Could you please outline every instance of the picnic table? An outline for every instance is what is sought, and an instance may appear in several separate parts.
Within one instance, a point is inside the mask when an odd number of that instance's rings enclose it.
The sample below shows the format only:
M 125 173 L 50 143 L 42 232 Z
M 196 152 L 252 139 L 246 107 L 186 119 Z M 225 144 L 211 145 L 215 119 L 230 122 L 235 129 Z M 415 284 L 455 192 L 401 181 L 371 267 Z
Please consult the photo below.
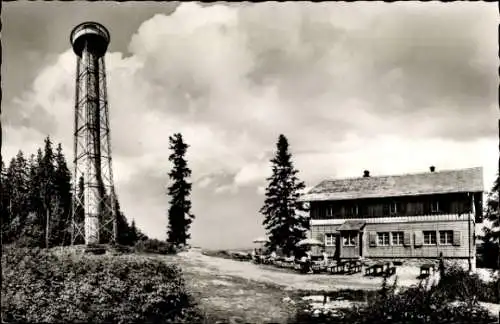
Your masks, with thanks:
M 326 270 L 327 269 L 327 265 L 324 264 L 324 261 L 313 261 L 312 266 L 311 264 L 312 271 L 316 273 L 317 272 L 321 272 Z
M 396 267 L 392 266 L 390 262 L 386 262 L 384 263 L 378 263 L 366 268 L 365 271 L 365 275 L 377 276 L 382 275 L 390 276 L 396 273 Z
M 426 276 L 430 275 L 431 270 L 431 268 L 433 272 L 435 269 L 435 265 L 431 263 L 425 263 L 427 264 L 423 264 L 420 268 L 420 275 L 422 276 Z
M 361 271 L 361 262 L 357 260 L 344 260 L 346 261 L 341 261 L 336 264 L 329 267 L 329 269 L 330 273 L 335 274 L 345 273 L 350 274 L 356 273 Z

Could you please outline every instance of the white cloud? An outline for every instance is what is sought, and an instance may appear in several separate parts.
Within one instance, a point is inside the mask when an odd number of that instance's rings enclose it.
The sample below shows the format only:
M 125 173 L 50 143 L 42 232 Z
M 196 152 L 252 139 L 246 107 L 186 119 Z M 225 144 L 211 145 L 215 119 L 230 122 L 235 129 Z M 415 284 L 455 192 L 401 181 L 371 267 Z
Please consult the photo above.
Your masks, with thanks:
M 217 194 L 221 195 L 224 194 L 231 194 L 233 195 L 237 193 L 238 191 L 238 187 L 233 184 L 228 184 L 230 185 L 223 185 L 216 188 L 215 187 L 214 193 Z
M 125 213 L 153 236 L 164 236 L 166 200 L 164 193 L 169 166 L 168 136 L 180 131 L 189 146 L 187 159 L 193 173 L 194 212 L 200 215 L 196 221 L 202 227 L 210 223 L 214 229 L 218 218 L 201 208 L 207 202 L 225 207 L 228 196 L 236 203 L 262 197 L 265 179 L 270 173 L 269 159 L 276 148 L 276 140 L 281 132 L 288 137 L 299 176 L 311 187 L 325 177 L 358 176 L 367 168 L 374 174 L 390 174 L 426 170 L 431 163 L 441 169 L 485 165 L 485 188 L 490 186 L 497 163 L 496 58 L 497 17 L 494 7 L 485 4 L 448 6 L 399 4 L 388 6 L 383 4 L 299 3 L 276 4 L 268 3 L 229 7 L 221 5 L 203 7 L 195 3 L 183 3 L 171 16 L 157 15 L 144 22 L 130 41 L 128 58 L 121 53 L 108 53 L 106 57 L 115 178 Z M 32 153 L 47 134 L 62 144 L 70 161 L 72 157 L 75 57 L 69 49 L 37 76 L 31 89 L 14 102 L 5 104 L 4 151 L 10 157 L 20 148 Z M 254 210 L 239 210 L 239 220 L 250 227 L 260 203 L 254 202 Z M 199 242 L 209 244 L 215 234 L 201 232 Z M 225 232 L 228 243 L 238 240 Z

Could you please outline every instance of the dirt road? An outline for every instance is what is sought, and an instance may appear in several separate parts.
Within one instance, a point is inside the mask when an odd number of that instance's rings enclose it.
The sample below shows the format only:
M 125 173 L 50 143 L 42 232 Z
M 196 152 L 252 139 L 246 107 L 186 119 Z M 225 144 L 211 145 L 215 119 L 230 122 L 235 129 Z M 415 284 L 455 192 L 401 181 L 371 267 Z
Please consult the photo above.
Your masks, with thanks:
M 326 290 L 330 291 L 344 289 L 356 289 L 371 290 L 380 289 L 382 282 L 382 278 L 365 277 L 360 273 L 352 275 L 307 274 L 303 274 L 286 271 L 269 266 L 256 265 L 250 262 L 244 262 L 227 259 L 212 257 L 204 255 L 199 251 L 194 250 L 178 255 L 186 265 L 195 267 L 196 271 L 210 273 L 214 273 L 239 277 L 244 279 L 273 284 L 281 286 L 286 290 L 310 290 L 317 291 Z M 398 286 L 409 286 L 418 283 L 418 269 L 407 267 L 398 267 L 397 272 L 398 282 Z M 390 285 L 395 277 L 388 281 Z
M 332 291 L 344 289 L 351 289 L 374 290 L 380 288 L 383 279 L 365 277 L 361 274 L 351 275 L 307 275 L 290 272 L 266 266 L 203 255 L 200 250 L 193 250 L 174 256 L 168 256 L 167 259 L 177 264 L 182 268 L 188 289 L 199 301 L 203 309 L 213 318 L 212 322 L 222 318 L 227 323 L 286 323 L 295 310 L 293 304 L 282 301 L 294 297 L 297 290 L 318 291 Z M 404 267 L 397 267 L 398 286 L 408 286 L 418 283 L 418 268 Z M 490 305 L 484 305 L 494 313 L 500 311 Z

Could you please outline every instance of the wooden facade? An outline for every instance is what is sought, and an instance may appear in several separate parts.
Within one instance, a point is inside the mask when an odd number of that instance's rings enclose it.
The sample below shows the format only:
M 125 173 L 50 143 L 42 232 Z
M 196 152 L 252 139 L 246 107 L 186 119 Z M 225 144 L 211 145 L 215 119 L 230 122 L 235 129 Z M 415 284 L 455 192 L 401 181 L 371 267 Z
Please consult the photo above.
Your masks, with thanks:
M 395 217 L 406 217 L 426 215 L 441 215 L 454 214 L 463 215 L 472 213 L 473 209 L 479 212 L 474 216 L 480 219 L 482 207 L 482 194 L 475 193 L 473 197 L 471 193 L 447 193 L 430 195 L 375 198 L 334 201 L 319 201 L 310 203 L 310 215 L 311 219 L 349 219 Z
M 325 243 L 324 249 L 331 256 L 338 259 L 367 258 L 438 258 L 441 254 L 446 258 L 461 258 L 475 261 L 475 242 L 474 238 L 475 220 L 482 217 L 482 168 L 451 171 L 435 177 L 436 172 L 418 175 L 397 176 L 397 180 L 386 177 L 382 179 L 358 178 L 343 180 L 333 180 L 328 183 L 323 182 L 316 189 L 312 188 L 312 193 L 301 200 L 310 202 L 310 236 Z M 380 196 L 377 196 L 377 184 L 381 187 Z M 319 247 L 312 251 L 319 253 Z

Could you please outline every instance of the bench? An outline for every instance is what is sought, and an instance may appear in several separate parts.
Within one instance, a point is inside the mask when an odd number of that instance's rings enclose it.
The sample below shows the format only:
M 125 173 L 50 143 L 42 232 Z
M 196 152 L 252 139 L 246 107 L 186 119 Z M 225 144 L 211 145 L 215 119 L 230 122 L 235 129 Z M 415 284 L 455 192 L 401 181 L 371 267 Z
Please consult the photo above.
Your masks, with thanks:
M 318 273 L 323 271 L 326 270 L 326 266 L 324 264 L 317 262 L 313 262 L 313 265 L 312 263 L 311 268 L 314 273 Z
M 334 265 L 328 266 L 326 270 L 332 274 L 352 274 L 356 273 L 361 272 L 362 265 L 361 262 L 357 261 L 341 261 Z
M 345 262 L 340 262 L 336 264 L 328 267 L 328 271 L 332 274 L 337 274 L 344 273 L 346 266 L 347 263 Z
M 396 267 L 392 266 L 390 262 L 385 262 L 387 263 L 379 263 L 366 268 L 365 271 L 365 275 L 378 276 L 390 276 L 396 273 Z
M 365 269 L 365 275 L 376 276 L 383 274 L 386 266 L 386 264 L 375 264 Z
M 431 270 L 431 268 L 433 272 L 435 269 L 435 265 L 430 263 L 426 264 L 423 264 L 420 268 L 420 276 L 426 276 L 430 275 Z
M 358 273 L 362 271 L 362 266 L 361 262 L 357 261 L 353 262 L 351 262 L 348 266 L 348 273 L 351 274 Z

